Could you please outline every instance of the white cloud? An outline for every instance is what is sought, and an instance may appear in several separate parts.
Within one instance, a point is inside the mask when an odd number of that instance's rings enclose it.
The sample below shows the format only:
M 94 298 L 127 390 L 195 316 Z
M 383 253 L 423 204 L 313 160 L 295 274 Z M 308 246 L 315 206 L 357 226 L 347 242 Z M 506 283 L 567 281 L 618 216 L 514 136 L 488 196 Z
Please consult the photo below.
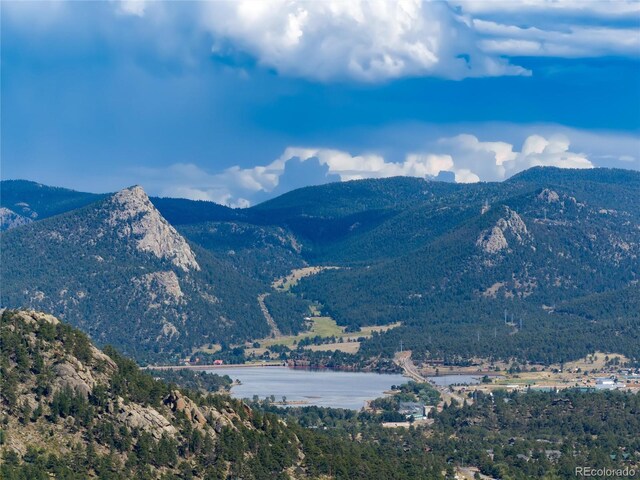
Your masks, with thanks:
M 146 0 L 119 0 L 117 3 L 118 7 L 117 8 L 118 13 L 125 15 L 131 15 L 141 17 L 143 18 L 147 4 Z
M 576 153 L 569 151 L 570 144 L 568 138 L 562 135 L 553 136 L 548 139 L 538 135 L 532 135 L 526 139 L 523 145 L 522 150 L 513 161 L 506 163 L 507 169 L 507 175 L 512 175 L 520 171 L 536 166 L 553 166 L 565 168 L 593 168 L 592 162 L 583 154 Z
M 466 12 L 477 15 L 488 14 L 541 14 L 545 16 L 561 19 L 565 16 L 602 17 L 606 18 L 625 17 L 640 13 L 640 3 L 636 0 L 594 0 L 590 1 L 582 0 L 530 0 L 508 1 L 486 0 L 450 0 L 450 4 L 461 8 Z
M 612 28 L 571 26 L 565 27 L 561 30 L 546 30 L 534 27 L 524 28 L 512 25 L 506 25 L 484 20 L 473 20 L 476 32 L 488 38 L 479 41 L 480 48 L 487 53 L 512 56 L 551 56 L 568 58 L 575 57 L 592 57 L 616 54 L 634 56 L 640 51 L 640 37 L 637 28 Z
M 553 135 L 548 138 L 538 135 L 531 135 L 526 138 L 519 152 L 513 150 L 513 145 L 505 142 L 494 142 L 480 141 L 475 135 L 464 134 L 453 137 L 440 139 L 437 146 L 450 153 L 455 160 L 456 181 L 459 181 L 457 170 L 465 170 L 475 175 L 483 181 L 501 181 L 523 170 L 536 166 L 553 166 L 565 168 L 592 168 L 593 164 L 586 155 L 569 151 L 570 142 L 565 135 Z
M 231 48 L 251 54 L 263 65 L 284 74 L 324 81 L 346 79 L 371 82 L 414 76 L 437 76 L 456 79 L 478 76 L 525 75 L 532 73 L 509 62 L 508 57 L 525 56 L 587 57 L 614 55 L 638 56 L 640 52 L 640 35 L 635 27 L 618 27 L 615 22 L 607 26 L 606 20 L 637 20 L 640 4 L 634 1 L 552 1 L 536 0 L 504 2 L 459 1 L 435 2 L 416 0 L 332 0 L 317 2 L 282 0 L 242 0 L 234 2 L 210 2 L 203 4 L 202 24 L 219 41 L 227 41 Z M 593 19 L 603 20 L 595 27 Z
M 485 54 L 475 45 L 472 29 L 463 18 L 453 12 L 446 4 L 416 0 L 385 1 L 381 0 L 304 2 L 300 1 L 274 0 L 267 2 L 256 0 L 244 0 L 233 2 L 207 2 L 203 4 L 202 24 L 218 38 L 227 40 L 236 48 L 251 54 L 262 64 L 285 74 L 323 80 L 350 78 L 363 81 L 380 81 L 407 76 L 432 75 L 456 78 L 527 73 L 525 69 L 513 66 L 499 57 Z
M 468 134 L 462 134 L 457 136 L 449 138 L 442 138 L 437 142 L 442 151 L 452 152 L 457 167 L 468 172 L 464 178 L 470 179 L 473 172 L 477 179 L 493 181 L 504 179 L 506 172 L 506 168 L 505 163 L 514 160 L 517 154 L 513 150 L 513 145 L 505 142 L 480 142 L 476 136 Z
M 280 74 L 326 82 L 348 80 L 364 82 L 382 82 L 404 77 L 433 76 L 454 79 L 477 77 L 532 74 L 527 69 L 513 63 L 520 56 L 591 57 L 615 55 L 639 57 L 640 41 L 637 28 L 640 2 L 619 0 L 579 1 L 554 0 L 488 1 L 451 0 L 439 2 L 416 0 L 234 0 L 191 2 L 166 2 L 142 0 L 114 0 L 110 3 L 118 16 L 134 16 L 141 21 L 134 23 L 144 34 L 142 38 L 145 48 L 150 44 L 161 54 L 189 65 L 197 61 L 207 61 L 203 42 L 209 42 L 211 55 L 223 58 L 226 66 L 234 65 L 242 72 L 247 55 L 259 64 Z M 29 29 L 40 23 L 66 25 L 71 21 L 82 26 L 85 20 L 73 17 L 77 11 L 70 2 L 38 2 L 37 8 L 21 6 L 32 2 L 6 2 L 8 15 Z M 109 28 L 106 22 L 97 30 L 117 42 L 122 40 L 122 28 Z M 132 45 L 134 52 L 141 45 Z
M 375 154 L 352 155 L 347 152 L 333 149 L 315 148 L 303 148 L 291 147 L 286 149 L 282 156 L 272 164 L 271 168 L 282 167 L 290 158 L 298 158 L 303 161 L 313 158 L 317 158 L 320 164 L 328 167 L 328 173 L 338 175 L 342 181 L 370 178 L 382 178 L 396 176 L 412 176 L 421 177 L 436 176 L 441 170 L 450 170 L 453 166 L 453 159 L 448 155 L 443 155 L 423 153 L 409 153 L 403 162 L 387 162 L 382 156 Z
M 250 168 L 232 167 L 215 174 L 210 174 L 193 164 L 175 164 L 165 168 L 155 169 L 138 169 L 140 183 L 163 196 L 171 196 L 202 200 L 209 200 L 235 207 L 244 207 L 286 191 L 291 188 L 337 180 L 344 181 L 368 178 L 383 178 L 397 176 L 409 176 L 425 178 L 434 178 L 441 172 L 453 172 L 457 183 L 472 183 L 480 181 L 500 181 L 532 166 L 554 166 L 566 168 L 590 168 L 594 166 L 586 155 L 569 151 L 569 139 L 563 135 L 552 135 L 547 138 L 540 135 L 530 135 L 524 141 L 520 151 L 515 150 L 512 144 L 500 141 L 481 141 L 474 135 L 462 134 L 457 136 L 442 138 L 433 144 L 433 152 L 409 152 L 401 162 L 386 161 L 383 156 L 373 153 L 354 155 L 343 150 L 323 148 L 293 147 L 286 148 L 282 155 L 267 165 L 260 165 Z M 293 163 L 310 166 L 295 172 L 289 168 Z

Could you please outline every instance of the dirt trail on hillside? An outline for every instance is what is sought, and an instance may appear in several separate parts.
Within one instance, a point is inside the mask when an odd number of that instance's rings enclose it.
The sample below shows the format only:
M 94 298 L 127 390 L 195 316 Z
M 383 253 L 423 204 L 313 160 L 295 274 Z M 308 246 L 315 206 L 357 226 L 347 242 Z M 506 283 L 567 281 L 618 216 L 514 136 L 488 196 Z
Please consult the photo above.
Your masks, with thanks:
M 282 335 L 276 323 L 268 310 L 264 301 L 269 294 L 270 293 L 263 293 L 258 296 L 257 300 L 261 310 L 267 322 L 271 329 L 271 336 L 275 338 L 275 337 L 279 337 Z

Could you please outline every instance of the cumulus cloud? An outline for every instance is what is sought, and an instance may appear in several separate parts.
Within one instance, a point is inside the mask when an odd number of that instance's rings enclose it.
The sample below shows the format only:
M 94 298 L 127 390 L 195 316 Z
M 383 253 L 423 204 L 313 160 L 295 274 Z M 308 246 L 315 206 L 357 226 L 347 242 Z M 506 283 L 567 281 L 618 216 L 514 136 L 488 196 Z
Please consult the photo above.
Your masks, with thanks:
M 636 1 L 610 0 L 606 1 L 529 0 L 525 1 L 477 1 L 453 0 L 438 2 L 418 0 L 330 0 L 316 1 L 294 0 L 252 0 L 185 2 L 165 2 L 142 0 L 114 0 L 110 2 L 94 2 L 99 8 L 110 8 L 120 17 L 135 17 L 128 25 L 143 31 L 143 46 L 132 39 L 128 50 L 134 52 L 143 47 L 164 55 L 171 54 L 188 65 L 208 61 L 207 51 L 229 68 L 242 69 L 253 62 L 284 75 L 327 82 L 336 81 L 383 82 L 405 77 L 432 76 L 454 79 L 510 75 L 530 75 L 530 71 L 517 64 L 519 56 L 591 57 L 615 55 L 637 57 L 640 53 L 640 39 L 636 32 L 640 4 Z M 64 28 L 70 25 L 85 25 L 86 20 L 72 2 L 39 2 L 37 7 L 29 7 L 30 2 L 4 2 L 3 12 L 29 30 L 43 23 Z M 108 21 L 96 28 L 100 35 L 115 42 L 123 41 L 121 25 L 111 28 Z M 108 12 L 101 12 L 102 18 L 107 18 Z
M 635 21 L 640 10 L 638 2 L 617 0 L 592 2 L 561 0 L 557 1 L 531 0 L 525 2 L 467 1 L 432 2 L 419 0 L 329 0 L 316 2 L 289 0 L 238 0 L 190 3 L 192 28 L 207 32 L 212 40 L 212 54 L 227 60 L 237 54 L 250 55 L 260 64 L 281 74 L 323 81 L 348 80 L 379 82 L 402 77 L 433 76 L 456 79 L 484 76 L 529 75 L 530 71 L 512 63 L 509 57 L 532 56 L 587 57 L 614 55 L 639 56 L 640 39 L 635 28 L 620 26 Z M 173 2 L 146 2 L 138 0 L 122 0 L 118 5 L 119 12 L 139 16 L 148 15 L 162 32 L 167 32 L 166 23 L 185 19 L 184 13 L 175 16 L 170 10 L 184 7 Z
M 470 133 L 439 139 L 433 146 L 434 151 L 407 153 L 403 161 L 393 162 L 376 153 L 366 153 L 355 155 L 343 150 L 323 148 L 289 147 L 277 158 L 268 164 L 245 168 L 235 166 L 218 173 L 210 174 L 194 164 L 175 164 L 166 168 L 137 170 L 146 186 L 164 196 L 174 196 L 202 200 L 209 200 L 234 207 L 245 207 L 302 186 L 369 178 L 383 178 L 397 176 L 409 176 L 430 179 L 449 177 L 446 173 L 452 174 L 458 183 L 472 183 L 480 181 L 500 181 L 532 166 L 554 166 L 566 168 L 590 168 L 594 166 L 586 155 L 570 151 L 569 139 L 563 135 L 552 135 L 547 138 L 540 135 L 530 135 L 524 141 L 519 151 L 514 149 L 514 145 L 499 141 L 482 141 Z
M 433 75 L 455 78 L 516 74 L 526 74 L 526 69 L 510 65 L 499 57 L 485 54 L 475 45 L 472 27 L 445 4 L 415 0 L 388 1 L 384 0 L 301 2 L 274 0 L 267 2 L 249 0 L 233 2 L 209 2 L 204 5 L 203 24 L 221 40 L 227 40 L 235 47 L 251 54 L 263 65 L 276 69 L 281 73 L 324 80 L 349 78 L 366 81 L 386 80 L 406 76 Z
M 381 155 L 370 153 L 355 155 L 340 150 L 321 148 L 309 148 L 289 147 L 270 167 L 282 166 L 292 158 L 297 158 L 303 161 L 314 159 L 328 168 L 328 173 L 336 175 L 343 181 L 371 178 L 382 178 L 396 176 L 435 177 L 441 171 L 451 170 L 454 166 L 452 157 L 446 154 L 414 153 L 408 154 L 403 162 L 388 162 Z
M 532 135 L 526 138 L 520 151 L 514 151 L 514 146 L 506 142 L 494 141 L 481 141 L 473 135 L 465 134 L 438 140 L 439 147 L 448 150 L 455 159 L 455 169 L 463 169 L 471 172 L 483 181 L 501 181 L 523 170 L 536 166 L 553 166 L 565 168 L 592 168 L 593 164 L 585 154 L 575 153 L 569 150 L 570 143 L 567 137 L 563 135 L 553 135 L 548 138 L 538 135 Z

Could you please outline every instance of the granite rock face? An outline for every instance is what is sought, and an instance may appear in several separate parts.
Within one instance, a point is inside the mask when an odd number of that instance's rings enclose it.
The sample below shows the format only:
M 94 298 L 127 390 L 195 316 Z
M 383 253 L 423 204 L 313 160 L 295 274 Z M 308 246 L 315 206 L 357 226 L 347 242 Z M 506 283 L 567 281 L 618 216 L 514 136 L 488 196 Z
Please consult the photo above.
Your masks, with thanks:
M 532 238 L 526 225 L 518 213 L 508 207 L 504 207 L 504 216 L 500 218 L 492 228 L 482 231 L 476 241 L 476 245 L 484 252 L 488 254 L 494 254 L 508 249 L 510 245 L 507 237 L 510 237 L 516 244 L 523 244 Z
M 555 203 L 560 201 L 560 197 L 558 193 L 554 191 L 547 188 L 545 188 L 538 194 L 537 199 L 543 202 L 550 203 Z
M 117 410 L 115 413 L 116 417 L 130 429 L 139 429 L 150 433 L 155 439 L 159 439 L 164 435 L 174 436 L 177 432 L 177 430 L 168 419 L 152 407 L 148 407 L 133 403 L 124 403 L 123 399 L 119 397 Z
M 187 418 L 195 424 L 201 427 L 207 423 L 207 420 L 205 416 L 199 408 L 193 401 L 176 390 L 173 390 L 165 400 L 165 404 L 169 406 L 173 412 L 183 412 Z
M 106 223 L 110 228 L 115 228 L 120 237 L 135 237 L 138 250 L 151 253 L 161 259 L 166 259 L 186 272 L 190 270 L 200 270 L 200 267 L 191 248 L 181 235 L 165 220 L 153 205 L 144 191 L 140 186 L 135 186 L 120 191 L 112 196 L 105 206 L 110 211 Z

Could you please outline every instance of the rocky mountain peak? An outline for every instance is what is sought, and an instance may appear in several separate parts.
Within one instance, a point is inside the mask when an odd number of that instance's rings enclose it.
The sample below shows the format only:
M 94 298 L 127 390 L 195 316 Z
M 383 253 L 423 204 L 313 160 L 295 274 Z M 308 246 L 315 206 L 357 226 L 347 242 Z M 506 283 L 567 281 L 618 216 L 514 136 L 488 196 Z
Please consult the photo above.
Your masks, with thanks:
M 516 237 L 520 242 L 530 235 L 526 225 L 518 213 L 508 207 L 505 207 L 505 216 L 500 219 L 497 224 L 503 231 L 507 231 Z
M 153 205 L 142 187 L 136 185 L 122 190 L 113 195 L 107 202 L 106 206 L 109 214 L 106 222 L 110 227 L 115 228 L 120 237 L 134 237 L 137 242 L 137 250 L 153 253 L 159 258 L 169 260 L 175 265 L 185 271 L 201 269 L 196 259 L 195 255 L 186 241 L 162 216 Z
M 481 232 L 475 244 L 486 253 L 496 253 L 509 248 L 507 236 L 512 237 L 517 243 L 522 244 L 531 237 L 526 225 L 518 213 L 506 206 L 504 208 L 504 214 L 491 229 L 487 229 Z

